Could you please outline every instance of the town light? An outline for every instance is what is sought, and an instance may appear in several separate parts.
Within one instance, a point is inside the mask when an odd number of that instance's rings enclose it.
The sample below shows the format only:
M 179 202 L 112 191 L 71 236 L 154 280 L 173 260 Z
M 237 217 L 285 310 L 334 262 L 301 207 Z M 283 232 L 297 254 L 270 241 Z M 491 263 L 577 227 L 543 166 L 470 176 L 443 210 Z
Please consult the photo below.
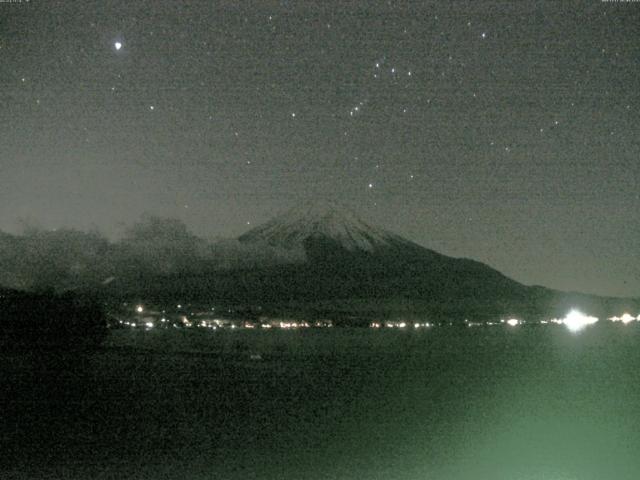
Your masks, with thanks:
M 589 325 L 595 324 L 598 320 L 598 318 L 590 316 L 585 315 L 577 310 L 571 310 L 567 315 L 561 322 L 571 331 L 575 332 L 580 330 Z
M 624 313 L 621 318 L 622 323 L 627 324 L 631 322 L 636 320 L 636 318 L 627 313 Z

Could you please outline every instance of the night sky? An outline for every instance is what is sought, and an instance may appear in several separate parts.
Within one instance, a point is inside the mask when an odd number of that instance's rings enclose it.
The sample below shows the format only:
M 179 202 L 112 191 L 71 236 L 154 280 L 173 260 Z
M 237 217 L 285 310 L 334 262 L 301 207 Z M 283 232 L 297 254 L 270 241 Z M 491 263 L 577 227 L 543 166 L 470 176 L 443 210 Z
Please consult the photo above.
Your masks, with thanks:
M 204 237 L 236 236 L 300 201 L 323 197 L 345 204 L 367 220 L 444 254 L 476 258 L 525 283 L 604 294 L 640 296 L 640 3 L 513 1 L 426 2 L 268 1 L 96 1 L 0 1 L 0 230 L 17 233 L 24 224 L 98 230 L 115 239 L 144 212 L 182 219 L 193 232 Z

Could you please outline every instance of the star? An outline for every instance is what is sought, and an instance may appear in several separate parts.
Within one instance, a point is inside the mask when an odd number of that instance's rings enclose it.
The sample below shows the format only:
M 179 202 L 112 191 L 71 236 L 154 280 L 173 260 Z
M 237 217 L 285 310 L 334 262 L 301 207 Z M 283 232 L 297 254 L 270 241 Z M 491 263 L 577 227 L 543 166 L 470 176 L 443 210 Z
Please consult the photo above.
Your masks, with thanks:
M 114 47 L 117 51 L 121 50 L 122 46 L 123 46 L 121 42 L 117 41 L 114 43 Z
M 481 36 L 484 40 L 487 36 L 487 33 L 485 32 L 484 31 L 481 35 Z

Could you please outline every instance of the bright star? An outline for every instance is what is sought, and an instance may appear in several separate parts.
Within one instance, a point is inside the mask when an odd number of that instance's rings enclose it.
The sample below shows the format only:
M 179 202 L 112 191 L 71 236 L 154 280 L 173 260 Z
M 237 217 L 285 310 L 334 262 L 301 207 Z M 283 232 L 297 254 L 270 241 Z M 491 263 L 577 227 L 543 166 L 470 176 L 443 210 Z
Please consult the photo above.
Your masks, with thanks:
M 122 47 L 122 43 L 120 42 L 116 42 L 115 41 L 114 46 L 116 50 L 120 50 Z

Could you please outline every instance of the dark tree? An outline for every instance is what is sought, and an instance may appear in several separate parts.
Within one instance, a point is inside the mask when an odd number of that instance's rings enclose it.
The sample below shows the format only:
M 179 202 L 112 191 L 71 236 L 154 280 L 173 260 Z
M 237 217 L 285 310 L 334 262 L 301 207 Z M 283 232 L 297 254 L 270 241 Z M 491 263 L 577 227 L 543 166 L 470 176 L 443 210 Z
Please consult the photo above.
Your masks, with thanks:
M 91 298 L 69 292 L 57 294 L 50 291 L 42 292 L 31 292 L 7 290 L 0 290 L 0 342 L 6 349 L 30 349 L 83 350 L 97 347 L 105 338 L 107 331 L 106 317 L 100 305 Z

